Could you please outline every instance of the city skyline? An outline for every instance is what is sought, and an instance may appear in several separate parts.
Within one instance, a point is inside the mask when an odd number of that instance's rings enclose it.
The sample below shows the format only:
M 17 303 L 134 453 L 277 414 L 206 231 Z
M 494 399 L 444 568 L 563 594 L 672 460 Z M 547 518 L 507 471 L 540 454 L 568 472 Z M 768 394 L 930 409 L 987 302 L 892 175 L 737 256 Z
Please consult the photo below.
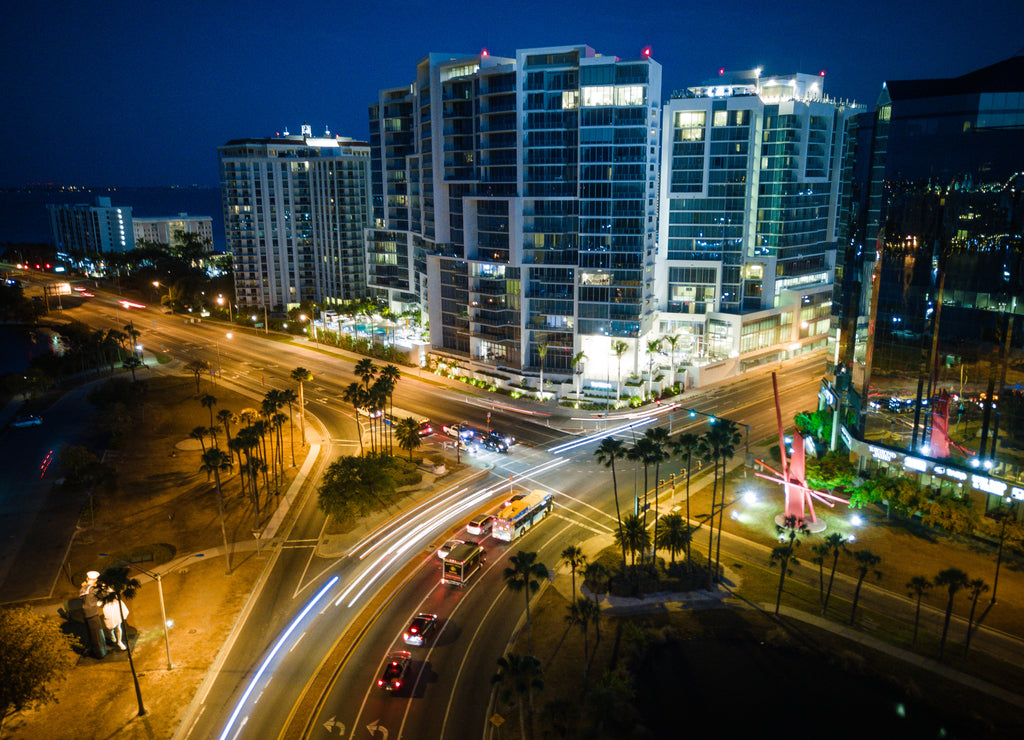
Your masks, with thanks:
M 767 74 L 826 73 L 825 94 L 872 107 L 885 79 L 952 77 L 1015 55 L 1021 47 L 1018 5 L 1007 0 L 992 0 L 971 6 L 971 17 L 952 2 L 887 4 L 868 2 L 857 8 L 806 3 L 774 6 L 727 2 L 705 12 L 660 1 L 627 10 L 608 2 L 580 4 L 519 3 L 513 16 L 504 8 L 455 3 L 441 17 L 427 5 L 380 2 L 371 6 L 316 2 L 295 9 L 258 2 L 247 6 L 244 16 L 223 2 L 202 7 L 105 5 L 100 9 L 69 4 L 59 12 L 27 3 L 8 12 L 2 39 L 4 67 L 11 71 L 0 89 L 5 102 L 0 118 L 9 134 L 24 133 L 8 154 L 0 188 L 47 182 L 81 185 L 155 186 L 217 183 L 217 148 L 233 138 L 293 132 L 307 121 L 315 132 L 367 139 L 368 109 L 380 90 L 403 82 L 407 70 L 429 53 L 512 55 L 516 49 L 583 42 L 603 54 L 638 59 L 647 46 L 664 71 L 663 97 L 714 77 L 717 71 L 763 67 Z

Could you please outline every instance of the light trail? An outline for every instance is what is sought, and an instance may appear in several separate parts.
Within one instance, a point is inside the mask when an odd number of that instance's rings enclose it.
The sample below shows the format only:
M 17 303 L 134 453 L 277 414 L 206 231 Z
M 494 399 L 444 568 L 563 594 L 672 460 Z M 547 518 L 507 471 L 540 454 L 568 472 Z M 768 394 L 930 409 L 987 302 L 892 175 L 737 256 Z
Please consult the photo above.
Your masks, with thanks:
M 548 452 L 554 454 L 558 454 L 572 450 L 595 441 L 597 441 L 621 432 L 631 430 L 650 423 L 655 420 L 654 415 L 647 415 L 636 420 L 602 432 L 598 432 L 588 436 L 549 448 Z
M 226 740 L 244 706 L 261 678 L 288 638 L 305 616 L 313 609 L 316 604 L 339 580 L 339 576 L 334 576 L 328 582 L 313 598 L 293 621 L 281 636 L 254 675 L 231 715 L 228 722 L 218 740 Z M 248 719 L 248 715 L 238 727 L 235 736 L 241 731 Z

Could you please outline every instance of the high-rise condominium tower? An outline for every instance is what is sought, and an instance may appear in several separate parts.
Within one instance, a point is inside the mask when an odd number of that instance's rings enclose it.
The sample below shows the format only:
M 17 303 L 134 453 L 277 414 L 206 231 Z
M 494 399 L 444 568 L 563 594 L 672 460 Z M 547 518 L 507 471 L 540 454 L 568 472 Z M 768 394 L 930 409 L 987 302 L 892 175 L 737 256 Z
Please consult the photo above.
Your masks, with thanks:
M 370 110 L 375 226 L 368 231 L 368 288 L 398 311 L 418 306 L 428 315 L 433 349 L 481 366 L 531 373 L 543 368 L 564 376 L 573 372 L 573 356 L 585 351 L 589 375 L 603 378 L 615 364 L 611 343 L 625 339 L 633 349 L 652 328 L 661 67 L 644 53 L 629 61 L 600 55 L 585 45 L 519 50 L 514 58 L 431 54 L 418 63 L 412 83 L 383 91 Z
M 366 297 L 363 231 L 370 223 L 369 144 L 328 135 L 313 137 L 309 126 L 304 124 L 300 135 L 232 140 L 219 148 L 220 173 L 227 252 L 232 256 L 236 294 L 239 307 L 261 307 L 280 312 L 306 299 L 324 306 Z

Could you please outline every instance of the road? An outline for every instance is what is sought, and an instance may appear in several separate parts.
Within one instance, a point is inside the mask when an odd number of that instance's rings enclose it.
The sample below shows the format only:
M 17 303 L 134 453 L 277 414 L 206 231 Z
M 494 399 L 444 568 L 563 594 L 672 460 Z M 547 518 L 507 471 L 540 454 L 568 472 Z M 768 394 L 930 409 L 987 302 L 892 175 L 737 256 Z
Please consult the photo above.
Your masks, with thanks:
M 522 413 L 498 397 L 476 395 L 413 372 L 405 374 L 395 390 L 394 405 L 411 414 L 441 423 L 456 420 L 499 429 L 522 440 L 506 455 L 486 451 L 470 462 L 481 469 L 478 479 L 440 491 L 435 497 L 403 512 L 394 525 L 372 532 L 339 557 L 327 560 L 314 554 L 325 521 L 310 495 L 278 538 L 260 586 L 179 737 L 266 737 L 278 734 L 311 676 L 353 625 L 359 631 L 321 705 L 312 736 L 340 733 L 341 726 L 378 736 L 456 738 L 482 731 L 489 709 L 491 675 L 523 613 L 523 596 L 506 592 L 501 575 L 510 553 L 522 549 L 536 550 L 540 561 L 554 567 L 563 548 L 595 533 L 610 534 L 615 520 L 609 473 L 592 459 L 598 438 L 584 441 L 586 435 L 617 434 L 628 444 L 648 426 L 658 423 L 676 433 L 688 429 L 703 431 L 709 413 L 735 420 L 752 442 L 771 436 L 777 430 L 770 380 L 762 374 L 739 383 L 682 399 L 692 406 L 659 408 L 653 416 L 606 418 L 596 415 L 549 417 Z M 144 346 L 184 361 L 203 359 L 216 370 L 217 380 L 256 392 L 295 386 L 289 375 L 299 365 L 312 371 L 315 379 L 306 385 L 307 406 L 320 428 L 324 449 L 311 480 L 335 457 L 359 451 L 358 418 L 340 396 L 353 379 L 352 361 L 305 344 L 276 341 L 217 322 L 193 322 L 152 309 L 124 310 L 115 296 L 95 290 L 96 296 L 64 312 L 95 327 L 122 328 L 131 320 Z M 439 564 L 432 551 L 477 511 L 495 507 L 508 493 L 510 474 L 517 489 L 542 488 L 555 492 L 555 514 L 511 546 L 485 540 L 488 556 L 485 570 L 463 591 L 439 586 Z M 401 645 L 400 634 L 411 616 L 422 609 L 442 615 L 442 628 L 433 644 L 413 649 L 415 681 L 408 696 L 385 696 L 373 686 L 387 651 Z M 784 419 L 815 405 L 820 359 L 780 369 Z M 629 499 L 628 469 L 620 466 L 620 494 Z M 679 470 L 665 465 L 662 478 Z M 643 487 L 640 472 L 633 483 Z

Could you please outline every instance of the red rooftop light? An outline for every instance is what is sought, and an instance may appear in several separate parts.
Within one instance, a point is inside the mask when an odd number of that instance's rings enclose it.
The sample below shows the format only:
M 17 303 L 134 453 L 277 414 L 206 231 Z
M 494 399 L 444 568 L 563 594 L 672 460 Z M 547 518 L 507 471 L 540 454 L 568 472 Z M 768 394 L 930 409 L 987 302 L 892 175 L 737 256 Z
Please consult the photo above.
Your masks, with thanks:
M 719 75 L 724 75 L 724 68 L 720 68 L 719 73 Z
M 642 51 L 642 55 L 645 57 L 650 57 L 652 51 L 650 46 L 645 46 Z
M 489 54 L 487 49 L 485 47 L 483 50 L 482 48 L 481 56 L 483 57 L 487 57 Z
M 826 73 L 824 69 L 819 72 L 819 76 L 824 77 Z

